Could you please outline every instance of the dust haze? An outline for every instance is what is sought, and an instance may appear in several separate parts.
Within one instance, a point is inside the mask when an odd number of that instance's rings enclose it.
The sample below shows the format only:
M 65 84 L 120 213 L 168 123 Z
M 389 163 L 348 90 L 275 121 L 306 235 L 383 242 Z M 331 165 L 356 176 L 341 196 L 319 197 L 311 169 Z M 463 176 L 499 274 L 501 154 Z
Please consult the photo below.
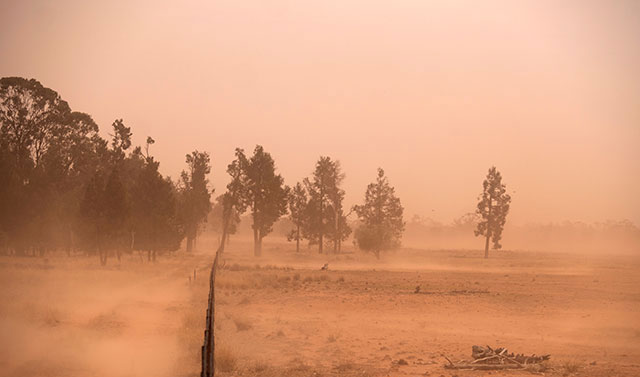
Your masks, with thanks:
M 640 376 L 640 75 L 640 5 L 634 1 L 405 1 L 394 2 L 278 1 L 105 2 L 8 0 L 0 3 L 0 361 L 0 376 L 488 376 Z

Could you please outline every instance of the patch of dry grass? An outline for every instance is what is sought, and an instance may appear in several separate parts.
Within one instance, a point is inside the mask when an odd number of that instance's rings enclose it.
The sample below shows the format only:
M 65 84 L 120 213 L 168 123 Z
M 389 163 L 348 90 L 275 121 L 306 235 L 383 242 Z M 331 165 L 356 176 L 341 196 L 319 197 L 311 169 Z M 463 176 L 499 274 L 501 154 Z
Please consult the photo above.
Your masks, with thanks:
M 582 363 L 579 362 L 575 360 L 568 360 L 561 362 L 559 369 L 560 373 L 564 376 L 570 376 L 575 374 L 579 372 L 582 367 Z

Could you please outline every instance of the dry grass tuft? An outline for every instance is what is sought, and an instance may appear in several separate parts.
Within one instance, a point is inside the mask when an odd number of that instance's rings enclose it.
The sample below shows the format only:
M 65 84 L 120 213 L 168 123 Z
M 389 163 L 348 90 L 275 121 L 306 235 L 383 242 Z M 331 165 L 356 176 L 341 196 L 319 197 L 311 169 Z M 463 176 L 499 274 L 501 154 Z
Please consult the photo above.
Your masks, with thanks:
M 560 365 L 560 371 L 563 376 L 569 376 L 577 373 L 581 369 L 582 365 L 580 362 L 573 360 L 569 360 L 562 362 Z

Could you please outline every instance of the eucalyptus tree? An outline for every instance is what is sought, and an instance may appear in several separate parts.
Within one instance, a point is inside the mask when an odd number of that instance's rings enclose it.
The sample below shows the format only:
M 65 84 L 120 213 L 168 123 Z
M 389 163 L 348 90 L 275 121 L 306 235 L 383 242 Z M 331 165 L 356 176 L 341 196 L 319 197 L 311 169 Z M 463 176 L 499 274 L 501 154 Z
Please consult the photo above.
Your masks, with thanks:
M 476 236 L 485 236 L 485 258 L 488 258 L 490 239 L 493 243 L 493 249 L 500 249 L 502 245 L 500 243 L 504 226 L 506 222 L 506 217 L 509 211 L 511 199 L 510 195 L 506 191 L 506 187 L 502 182 L 502 177 L 499 171 L 493 165 L 489 170 L 485 180 L 483 182 L 483 192 L 479 197 L 476 212 L 482 220 L 478 223 L 477 228 L 474 232 Z
M 394 248 L 399 247 L 405 224 L 403 217 L 403 208 L 399 199 L 395 194 L 395 190 L 389 183 L 387 178 L 384 173 L 383 169 L 379 168 L 376 182 L 369 184 L 366 190 L 364 204 L 354 206 L 354 210 L 358 216 L 361 224 L 357 229 L 355 235 L 356 241 L 360 249 L 373 252 L 379 259 L 381 251 Z
M 236 160 L 229 166 L 228 171 L 232 177 L 233 192 L 237 193 L 237 197 L 227 199 L 236 202 L 234 207 L 241 213 L 247 208 L 251 208 L 252 225 L 254 236 L 254 256 L 260 256 L 262 251 L 262 239 L 273 230 L 273 224 L 283 215 L 287 213 L 287 202 L 288 190 L 281 175 L 276 173 L 275 163 L 271 155 L 261 146 L 257 145 L 252 156 L 247 158 L 242 149 L 236 148 Z
M 306 218 L 306 210 L 308 203 L 308 196 L 304 186 L 299 182 L 289 191 L 288 201 L 289 217 L 295 228 L 291 230 L 287 237 L 289 241 L 296 240 L 296 252 L 299 252 L 299 248 L 300 242 L 303 238 L 303 233 L 300 232 L 303 229 Z
M 303 232 L 305 238 L 309 239 L 311 244 L 317 243 L 319 254 L 324 252 L 325 236 L 334 242 L 334 251 L 338 250 L 339 242 L 345 238 L 346 220 L 342 206 L 342 202 L 344 198 L 344 191 L 340 187 L 345 177 L 341 169 L 340 162 L 325 156 L 321 156 L 317 163 L 311 178 L 304 178 L 304 184 L 309 197 L 306 213 L 307 220 Z
M 186 156 L 186 162 L 188 166 L 188 170 L 181 173 L 181 217 L 186 234 L 187 243 L 186 248 L 188 252 L 192 251 L 200 225 L 207 219 L 207 216 L 211 209 L 211 196 L 213 190 L 209 191 L 207 175 L 211 172 L 209 153 L 203 152 L 198 152 L 197 150 Z

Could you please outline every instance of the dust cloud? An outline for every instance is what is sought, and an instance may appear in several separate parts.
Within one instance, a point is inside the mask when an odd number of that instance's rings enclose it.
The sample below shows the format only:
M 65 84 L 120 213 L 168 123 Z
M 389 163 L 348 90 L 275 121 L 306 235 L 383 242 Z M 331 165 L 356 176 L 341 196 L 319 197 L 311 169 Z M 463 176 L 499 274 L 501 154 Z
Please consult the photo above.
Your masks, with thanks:
M 215 371 L 218 376 L 307 377 L 330 376 L 520 376 L 521 370 L 451 371 L 471 354 L 472 346 L 508 347 L 510 352 L 552 356 L 526 372 L 555 376 L 639 376 L 640 368 L 640 2 L 636 1 L 406 1 L 199 1 L 170 3 L 151 1 L 6 1 L 0 3 L 0 352 L 0 377 L 40 376 L 57 377 L 200 376 L 211 268 L 219 243 L 225 244 L 215 283 Z

